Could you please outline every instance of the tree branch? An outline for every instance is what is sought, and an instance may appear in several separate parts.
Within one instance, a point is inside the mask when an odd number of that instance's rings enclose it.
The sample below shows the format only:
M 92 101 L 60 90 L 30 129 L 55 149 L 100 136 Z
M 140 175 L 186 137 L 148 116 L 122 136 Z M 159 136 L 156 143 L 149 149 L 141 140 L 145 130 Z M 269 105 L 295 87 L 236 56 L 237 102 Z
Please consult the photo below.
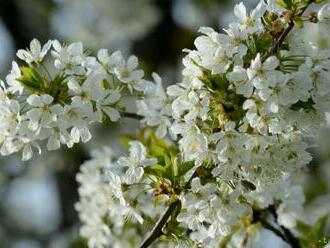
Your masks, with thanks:
M 150 245 L 162 234 L 162 230 L 163 226 L 167 223 L 168 219 L 172 213 L 181 203 L 181 199 L 177 199 L 177 200 L 171 203 L 163 214 L 158 221 L 154 227 L 139 247 L 140 248 L 146 248 Z M 183 188 L 186 189 L 191 183 L 191 181 L 199 174 L 197 173 L 198 167 L 194 172 L 192 176 L 190 178 L 185 184 Z
M 264 60 L 265 60 L 270 56 L 276 54 L 279 49 L 284 41 L 286 37 L 290 32 L 293 29 L 294 25 L 293 21 L 290 21 L 289 25 L 283 32 L 272 47 L 271 47 L 265 55 L 263 59 Z
M 291 231 L 283 226 L 280 225 L 281 230 L 283 230 L 284 234 L 285 238 L 286 236 L 286 241 L 290 244 L 292 248 L 299 248 L 301 247 L 300 244 L 299 240 L 293 235 Z
M 276 236 L 280 237 L 283 241 L 287 242 L 286 238 L 283 233 L 279 230 L 277 229 L 265 220 L 261 219 L 260 218 L 260 223 L 262 224 L 264 228 L 269 230 L 275 234 Z
M 123 117 L 128 118 L 139 120 L 142 120 L 144 117 L 135 113 L 121 112 L 120 113 Z
M 277 53 L 284 41 L 287 36 L 294 27 L 294 23 L 292 19 L 291 19 L 287 28 L 285 29 L 284 30 L 280 36 L 276 41 L 275 43 L 268 51 L 264 56 L 263 59 L 263 61 L 267 59 L 268 57 Z M 308 4 L 301 10 L 297 16 L 300 17 L 302 16 L 309 6 L 311 4 L 316 1 L 314 0 L 310 0 Z
M 290 244 L 291 247 L 294 248 L 301 248 L 299 240 L 294 236 L 290 230 L 283 226 L 277 223 L 277 221 L 278 217 L 275 209 L 274 206 L 271 206 L 267 209 L 269 209 L 269 211 L 273 216 L 276 222 L 281 229 L 283 234 L 284 239 L 283 240 Z
M 158 221 L 150 233 L 142 243 L 139 247 L 140 248 L 146 248 L 154 242 L 162 233 L 162 229 L 163 227 L 166 223 L 168 219 L 174 210 L 180 205 L 181 202 L 178 198 L 177 200 L 171 203 L 163 214 Z

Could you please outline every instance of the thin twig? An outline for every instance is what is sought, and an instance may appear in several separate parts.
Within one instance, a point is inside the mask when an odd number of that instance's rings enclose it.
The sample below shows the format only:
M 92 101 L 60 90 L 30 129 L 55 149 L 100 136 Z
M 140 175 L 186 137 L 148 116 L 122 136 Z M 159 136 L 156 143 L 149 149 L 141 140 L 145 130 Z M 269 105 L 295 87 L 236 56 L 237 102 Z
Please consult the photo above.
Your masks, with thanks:
M 283 32 L 279 38 L 276 42 L 271 48 L 265 56 L 264 58 L 266 59 L 269 56 L 276 54 L 278 50 L 284 41 L 286 37 L 292 29 L 293 29 L 294 25 L 293 21 L 290 21 L 289 25 Z
M 283 234 L 284 240 L 285 241 L 293 248 L 299 248 L 301 247 L 298 238 L 295 237 L 290 230 L 283 226 L 277 223 L 278 225 L 281 229 Z M 269 212 L 273 215 L 275 221 L 277 222 L 278 218 L 276 211 L 273 205 L 268 208 Z
M 142 120 L 144 117 L 135 113 L 120 112 L 120 114 L 124 117 L 138 120 Z
M 281 238 L 282 240 L 287 242 L 286 237 L 284 235 L 281 231 L 277 229 L 265 220 L 261 219 L 260 222 L 263 226 L 265 228 L 271 231 L 277 236 Z
M 280 227 L 282 230 L 283 231 L 288 243 L 290 244 L 292 248 L 299 248 L 301 247 L 300 244 L 299 240 L 293 235 L 291 231 L 283 226 L 280 225 Z
M 166 210 L 156 223 L 154 227 L 139 247 L 140 248 L 146 248 L 154 242 L 162 233 L 162 229 L 165 225 L 173 211 L 175 211 L 177 207 L 181 204 L 181 200 L 177 199 L 168 206 Z M 193 174 L 187 182 L 183 188 L 185 189 L 190 185 L 192 180 L 197 176 L 197 168 Z
M 178 198 L 177 200 L 171 203 L 163 214 L 158 221 L 150 233 L 142 243 L 139 247 L 140 248 L 146 248 L 150 245 L 162 234 L 162 230 L 163 226 L 167 223 L 167 221 L 172 213 L 181 203 L 181 202 Z
M 272 47 L 268 50 L 268 52 L 264 55 L 263 60 L 264 61 L 270 56 L 276 54 L 280 48 L 285 39 L 290 32 L 294 27 L 295 24 L 294 23 L 291 19 L 288 25 L 288 26 L 283 32 Z M 309 6 L 311 4 L 316 1 L 314 0 L 310 0 L 308 4 L 303 8 L 297 16 L 300 17 L 302 16 Z

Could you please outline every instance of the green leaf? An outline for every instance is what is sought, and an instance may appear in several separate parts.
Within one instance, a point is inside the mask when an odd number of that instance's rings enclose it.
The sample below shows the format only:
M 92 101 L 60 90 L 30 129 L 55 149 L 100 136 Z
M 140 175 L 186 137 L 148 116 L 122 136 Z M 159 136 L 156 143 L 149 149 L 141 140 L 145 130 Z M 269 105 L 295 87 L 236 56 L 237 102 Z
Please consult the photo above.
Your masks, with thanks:
M 158 195 L 154 197 L 153 200 L 153 205 L 154 207 L 158 206 L 160 201 L 163 199 L 163 195 Z
M 149 154 L 151 157 L 161 157 L 166 153 L 171 151 L 175 148 L 172 147 L 162 139 L 157 138 L 153 131 L 149 135 L 149 137 L 145 140 L 145 144 L 148 148 Z
M 295 26 L 299 28 L 303 28 L 304 26 L 304 22 L 300 16 L 296 16 L 295 18 L 294 16 L 293 22 Z
M 20 78 L 16 79 L 23 84 L 26 89 L 32 93 L 42 93 L 47 85 L 47 83 L 43 78 L 37 71 L 33 66 L 25 67 L 27 66 L 25 66 L 20 67 L 20 68 L 22 76 Z
M 51 94 L 49 95 L 53 96 L 55 102 L 57 102 L 63 105 L 66 103 L 68 103 L 72 100 L 69 97 L 69 92 L 68 94 L 69 89 L 67 85 L 67 77 L 63 74 L 57 74 L 53 80 L 51 81 L 46 89 L 46 93 Z
M 174 181 L 174 176 L 172 166 L 172 162 L 170 156 L 171 155 L 165 154 L 164 155 L 165 167 L 165 171 L 163 175 L 163 176 L 168 179 L 172 182 Z
M 198 78 L 208 87 L 214 90 L 226 91 L 228 89 L 229 83 L 228 79 L 227 79 L 225 74 L 213 74 L 212 71 L 201 66 L 196 62 L 194 60 L 195 65 L 196 65 L 202 69 L 204 75 L 201 77 Z
M 178 170 L 178 176 L 184 176 L 189 170 L 193 168 L 195 164 L 194 165 L 194 161 L 187 161 L 189 162 L 185 162 L 179 165 Z
M 152 166 L 148 166 L 144 168 L 145 173 L 150 174 L 157 176 L 162 177 L 163 175 L 166 171 L 165 167 L 161 165 L 154 165 Z
M 329 241 L 330 236 L 326 233 L 326 226 L 329 215 L 325 215 L 325 216 L 320 217 L 314 225 L 310 226 L 302 222 L 298 222 L 296 227 L 300 234 L 300 242 L 302 246 L 307 248 L 312 247 L 319 248 L 323 248 L 325 244 L 327 244 Z
M 79 239 L 74 240 L 71 245 L 70 247 L 75 248 L 88 248 L 87 240 L 86 240 L 82 238 L 77 238 Z
M 276 0 L 276 4 L 281 7 L 287 9 L 289 9 L 289 7 L 287 3 L 289 1 L 285 0 Z
M 178 171 L 177 158 L 171 154 L 172 169 L 174 180 L 178 175 Z
M 326 224 L 328 219 L 328 215 L 321 217 L 316 223 L 313 227 L 312 230 L 313 236 L 319 240 L 325 237 L 325 232 Z
M 267 32 L 263 33 L 265 34 L 257 35 L 250 35 L 247 41 L 246 40 L 246 44 L 248 48 L 248 52 L 244 59 L 245 63 L 249 63 L 250 61 L 251 60 L 255 58 L 258 53 L 263 54 L 267 52 L 272 43 L 272 36 Z

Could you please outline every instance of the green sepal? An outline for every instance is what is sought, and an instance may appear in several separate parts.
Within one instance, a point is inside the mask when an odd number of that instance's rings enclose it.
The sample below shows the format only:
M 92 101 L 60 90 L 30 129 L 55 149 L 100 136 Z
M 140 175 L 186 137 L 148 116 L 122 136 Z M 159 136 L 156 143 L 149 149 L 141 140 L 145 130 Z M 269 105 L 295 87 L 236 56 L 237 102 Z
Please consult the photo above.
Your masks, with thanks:
M 154 195 L 153 202 L 153 206 L 156 207 L 157 207 L 163 198 L 163 195 L 156 195 L 155 197 Z
M 226 78 L 225 74 L 213 74 L 210 72 L 208 72 L 207 75 L 199 79 L 206 85 L 206 86 L 213 90 L 225 91 L 228 89 L 229 83 L 228 79 Z
M 300 16 L 295 16 L 293 20 L 294 25 L 299 28 L 303 28 L 304 26 L 304 22 Z
M 166 171 L 165 167 L 161 165 L 157 164 L 158 165 L 149 166 L 145 167 L 144 170 L 145 173 L 157 176 L 162 177 L 163 175 Z
M 49 95 L 53 96 L 55 102 L 57 102 L 63 105 L 67 104 L 65 103 L 70 103 L 69 92 L 68 94 L 69 90 L 67 83 L 67 76 L 66 76 L 63 74 L 57 74 L 54 79 L 50 81 L 47 88 L 45 89 L 45 93 L 49 94 Z
M 34 67 L 30 65 L 31 66 L 24 66 L 20 67 L 21 72 L 22 76 L 16 80 L 22 83 L 25 88 L 26 89 L 33 94 L 38 94 L 43 93 L 45 89 L 47 86 L 47 82 L 38 72 Z
M 291 9 L 292 5 L 292 0 L 276 0 L 276 4 L 281 7 L 287 9 Z
M 185 162 L 179 165 L 178 170 L 178 176 L 184 176 L 187 172 L 193 168 L 195 164 L 194 161 L 189 161 Z

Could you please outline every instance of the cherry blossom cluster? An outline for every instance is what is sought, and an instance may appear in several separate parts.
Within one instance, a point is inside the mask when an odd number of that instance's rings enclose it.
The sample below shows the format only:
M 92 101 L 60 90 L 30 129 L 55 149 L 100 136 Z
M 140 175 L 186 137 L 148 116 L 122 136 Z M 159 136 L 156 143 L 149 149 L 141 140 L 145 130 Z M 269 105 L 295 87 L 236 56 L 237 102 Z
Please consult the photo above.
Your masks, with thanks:
M 169 129 L 178 136 L 178 142 L 184 161 L 195 161 L 196 167 L 203 166 L 209 168 L 213 182 L 202 185 L 199 178 L 193 180 L 191 192 L 183 197 L 183 208 L 185 212 L 178 215 L 178 221 L 191 231 L 190 238 L 206 247 L 216 247 L 221 240 L 235 233 L 240 235 L 232 240 L 244 241 L 248 235 L 245 227 L 241 225 L 242 231 L 232 229 L 250 215 L 250 221 L 255 218 L 253 211 L 275 206 L 277 222 L 287 228 L 293 228 L 301 216 L 304 197 L 300 185 L 284 190 L 281 185 L 290 185 L 290 178 L 310 163 L 312 157 L 307 150 L 311 145 L 310 140 L 317 132 L 319 128 L 326 125 L 326 112 L 329 111 L 330 89 L 330 50 L 322 50 L 315 44 L 306 43 L 304 50 L 297 51 L 289 42 L 286 49 L 276 51 L 271 48 L 273 39 L 277 38 L 278 27 L 280 31 L 287 27 L 285 16 L 276 14 L 270 6 L 262 0 L 253 11 L 248 12 L 242 2 L 233 9 L 237 19 L 222 34 L 205 27 L 200 29 L 202 35 L 195 40 L 196 50 L 187 50 L 188 55 L 184 58 L 183 83 L 171 86 L 167 90 L 169 96 L 173 98 L 172 107 L 174 122 Z M 321 8 L 319 16 L 323 13 L 326 5 Z M 228 184 L 226 191 L 221 184 Z
M 182 196 L 182 211 L 177 218 L 180 225 L 190 230 L 190 238 L 204 247 L 214 247 L 230 236 L 235 236 L 235 242 L 242 242 L 250 236 L 244 225 L 237 229 L 244 218 L 253 223 L 256 211 L 275 208 L 277 224 L 292 229 L 303 217 L 304 196 L 300 185 L 292 186 L 290 177 L 294 177 L 311 162 L 312 157 L 308 150 L 314 144 L 310 142 L 321 127 L 326 125 L 326 114 L 329 110 L 330 91 L 330 50 L 322 49 L 316 44 L 305 42 L 299 51 L 288 37 L 285 49 L 271 47 L 281 40 L 282 32 L 291 25 L 289 18 L 284 11 L 285 4 L 277 7 L 274 2 L 260 1 L 257 7 L 249 13 L 242 2 L 233 9 L 237 19 L 221 34 L 208 27 L 199 28 L 202 35 L 195 40 L 196 50 L 186 50 L 187 54 L 183 61 L 182 82 L 168 87 L 167 91 L 168 97 L 163 102 L 171 101 L 173 121 L 169 128 L 170 134 L 178 144 L 183 161 L 194 161 L 195 168 L 208 168 L 209 177 L 197 177 L 193 179 L 189 193 Z M 318 19 L 321 25 L 327 19 L 329 4 L 319 6 Z M 297 8 L 307 8 L 313 1 L 300 1 Z
M 40 152 L 40 142 L 46 141 L 47 150 L 54 150 L 59 148 L 62 143 L 70 147 L 81 141 L 86 142 L 92 138 L 89 127 L 92 122 L 100 122 L 106 118 L 116 122 L 120 117 L 120 112 L 125 108 L 120 104 L 121 93 L 127 91 L 132 92 L 141 80 L 144 74 L 143 70 L 138 69 L 138 59 L 133 55 L 126 61 L 119 50 L 110 55 L 106 49 L 99 50 L 96 57 L 89 56 L 80 42 L 67 45 L 60 44 L 57 40 L 49 41 L 42 47 L 38 40 L 34 39 L 27 50 L 18 50 L 17 55 L 26 65 L 19 66 L 16 62 L 12 62 L 12 70 L 6 77 L 5 82 L 1 81 L 0 100 L 1 104 L 0 118 L 1 122 L 0 139 L 2 155 L 7 155 L 23 150 L 23 161 L 32 158 L 34 148 Z
M 154 185 L 158 184 L 151 178 L 146 177 L 145 169 L 157 163 L 157 158 L 147 157 L 147 151 L 145 146 L 140 142 L 131 140 L 130 144 L 129 155 L 126 157 L 115 157 L 113 151 L 108 147 L 92 152 L 92 158 L 81 166 L 81 170 L 77 175 L 77 180 L 81 185 L 79 189 L 80 200 L 76 205 L 76 209 L 83 224 L 80 230 L 81 236 L 87 239 L 89 247 L 107 247 L 111 244 L 114 247 L 137 247 L 142 238 L 145 233 L 145 225 L 150 225 L 150 221 L 155 219 L 163 211 L 166 198 L 159 201 L 157 206 L 153 203 Z
M 220 33 L 208 27 L 199 28 L 201 35 L 195 39 L 195 50 L 185 49 L 186 55 L 183 59 L 182 81 L 164 89 L 159 75 L 153 72 L 151 81 L 143 79 L 144 73 L 138 67 L 137 57 L 132 56 L 126 61 L 119 51 L 109 55 L 107 50 L 101 49 L 96 57 L 88 56 L 80 42 L 62 46 L 58 41 L 49 41 L 42 48 L 38 40 L 32 40 L 30 49 L 18 51 L 17 56 L 26 62 L 27 66 L 18 66 L 14 61 L 12 71 L 2 83 L 0 98 L 1 106 L 0 110 L 2 154 L 7 155 L 23 149 L 23 160 L 32 157 L 32 147 L 39 147 L 40 141 L 46 140 L 48 150 L 57 149 L 63 143 L 69 147 L 80 141 L 87 142 L 91 137 L 88 127 L 92 122 L 101 122 L 107 118 L 116 122 L 125 108 L 121 103 L 122 92 L 136 97 L 136 114 L 130 114 L 141 120 L 142 128 L 127 144 L 127 155 L 115 155 L 110 148 L 92 153 L 92 159 L 84 163 L 78 176 L 80 201 L 75 205 L 82 223 L 81 234 L 87 240 L 89 247 L 147 247 L 157 240 L 156 247 L 253 247 L 262 229 L 268 229 L 294 247 L 299 247 L 299 233 L 295 228 L 304 221 L 304 206 L 305 198 L 302 187 L 294 181 L 314 158 L 308 149 L 314 146 L 314 139 L 320 128 L 327 125 L 326 115 L 330 105 L 330 51 L 302 39 L 301 45 L 294 44 L 289 33 L 304 27 L 305 21 L 323 24 L 329 21 L 329 4 L 322 4 L 322 0 L 288 0 L 262 1 L 252 11 L 248 11 L 243 3 L 236 5 L 234 11 L 236 20 Z M 51 51 L 52 71 L 46 66 L 46 56 Z M 303 16 L 311 5 L 318 8 L 318 12 Z

